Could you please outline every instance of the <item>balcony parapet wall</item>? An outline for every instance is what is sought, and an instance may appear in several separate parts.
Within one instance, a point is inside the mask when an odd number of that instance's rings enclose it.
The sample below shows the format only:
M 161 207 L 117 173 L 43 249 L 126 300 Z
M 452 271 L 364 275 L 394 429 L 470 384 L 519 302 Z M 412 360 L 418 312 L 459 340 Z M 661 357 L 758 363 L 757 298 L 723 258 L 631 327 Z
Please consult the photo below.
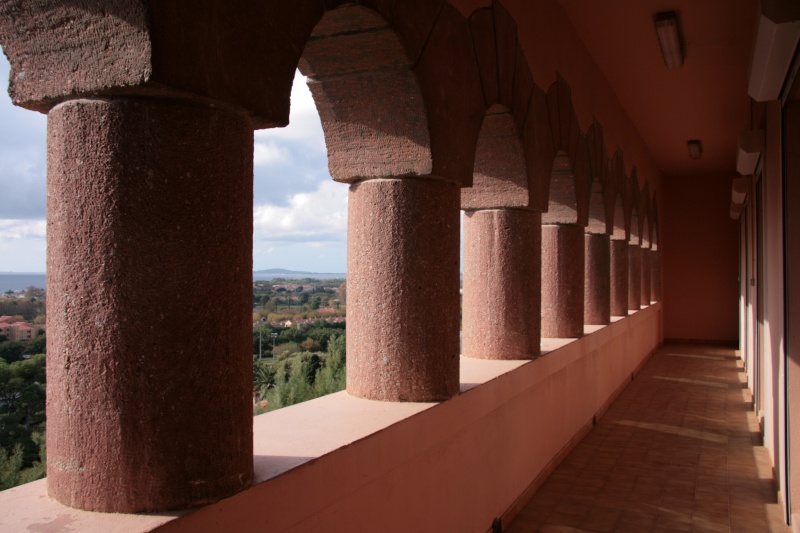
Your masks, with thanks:
M 403 403 L 362 400 L 341 392 L 254 418 L 254 485 L 244 492 L 196 510 L 155 515 L 105 514 L 69 509 L 46 496 L 46 479 L 1 492 L 0 507 L 4 509 L 0 531 L 23 531 L 37 525 L 53 532 L 66 531 L 170 532 L 177 531 L 311 531 L 353 529 L 369 531 L 411 531 L 420 529 L 444 531 L 487 531 L 496 516 L 507 522 L 571 448 L 592 427 L 593 417 L 600 416 L 660 343 L 661 303 L 652 304 L 624 318 L 615 317 L 609 326 L 588 326 L 581 339 L 543 339 L 543 357 L 530 361 L 496 361 L 461 358 L 460 394 L 443 403 Z

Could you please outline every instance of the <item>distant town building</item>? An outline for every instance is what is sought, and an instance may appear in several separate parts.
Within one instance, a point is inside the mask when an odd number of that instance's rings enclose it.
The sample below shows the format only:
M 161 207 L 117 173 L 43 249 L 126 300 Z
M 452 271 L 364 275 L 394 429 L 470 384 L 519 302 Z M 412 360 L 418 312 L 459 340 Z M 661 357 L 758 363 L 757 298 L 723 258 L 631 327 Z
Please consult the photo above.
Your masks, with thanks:
M 20 319 L 22 317 L 6 316 L 0 316 L 0 335 L 6 336 L 9 340 L 23 343 L 27 343 L 37 337 L 37 333 L 40 328 L 32 326 Z

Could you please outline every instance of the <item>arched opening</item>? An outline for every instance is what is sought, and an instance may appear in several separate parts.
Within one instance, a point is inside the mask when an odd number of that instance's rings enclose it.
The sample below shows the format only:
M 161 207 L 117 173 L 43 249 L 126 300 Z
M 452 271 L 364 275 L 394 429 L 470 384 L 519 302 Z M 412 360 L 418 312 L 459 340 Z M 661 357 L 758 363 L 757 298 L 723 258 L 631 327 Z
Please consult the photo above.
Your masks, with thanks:
M 610 238 L 608 234 L 606 208 L 607 202 L 605 196 L 604 186 L 599 176 L 595 176 L 591 184 L 591 189 L 589 197 L 588 222 L 584 238 L 584 323 L 590 325 L 604 325 L 609 323 L 611 315 Z
M 610 245 L 610 251 L 611 307 L 610 312 L 612 316 L 627 316 L 628 306 L 629 268 L 629 249 L 625 219 L 625 210 L 622 192 L 616 191 L 614 197 L 612 218 L 614 222 Z
M 549 187 L 548 211 L 542 215 L 542 268 L 541 272 L 542 302 L 541 312 L 542 320 L 542 336 L 548 338 L 575 338 L 583 336 L 584 309 L 584 227 L 578 223 L 578 203 L 573 163 L 565 151 L 561 150 L 554 157 Z
M 356 5 L 347 5 L 327 11 L 311 33 L 298 66 L 308 78 L 308 84 L 319 112 L 327 148 L 329 173 L 337 181 L 350 184 L 348 203 L 348 247 L 347 284 L 348 312 L 347 359 L 347 392 L 360 398 L 401 401 L 433 401 L 447 399 L 458 391 L 459 185 L 443 176 L 433 176 L 427 111 L 412 64 L 392 27 L 376 11 Z
M 253 276 L 253 381 L 254 414 L 274 410 L 340 390 L 345 387 L 345 356 L 347 185 L 331 181 L 322 124 L 305 77 L 297 70 L 293 81 L 289 124 L 284 128 L 257 130 L 254 135 Z
M 543 224 L 576 224 L 578 220 L 578 204 L 573 164 L 565 150 L 559 150 L 554 159 L 551 173 L 549 189 L 548 208 L 547 212 L 543 214 Z
M 629 264 L 628 310 L 638 310 L 641 306 L 641 281 L 642 269 L 641 226 L 638 207 L 634 204 L 631 214 L 630 222 L 629 245 Z
M 461 190 L 461 206 L 465 213 L 463 218 L 464 250 L 462 354 L 467 357 L 490 359 L 531 359 L 540 353 L 540 331 L 539 316 L 540 286 L 531 279 L 539 280 L 541 215 L 532 208 L 522 142 L 511 111 L 503 105 L 494 105 L 487 112 L 478 138 L 472 187 Z
M 334 180 L 351 183 L 361 179 L 408 176 L 425 176 L 430 174 L 432 164 L 427 114 L 416 77 L 411 70 L 411 63 L 398 38 L 385 19 L 370 9 L 355 5 L 347 5 L 327 11 L 311 33 L 298 66 L 303 75 L 308 76 L 308 84 L 320 115 L 327 145 L 330 174 Z

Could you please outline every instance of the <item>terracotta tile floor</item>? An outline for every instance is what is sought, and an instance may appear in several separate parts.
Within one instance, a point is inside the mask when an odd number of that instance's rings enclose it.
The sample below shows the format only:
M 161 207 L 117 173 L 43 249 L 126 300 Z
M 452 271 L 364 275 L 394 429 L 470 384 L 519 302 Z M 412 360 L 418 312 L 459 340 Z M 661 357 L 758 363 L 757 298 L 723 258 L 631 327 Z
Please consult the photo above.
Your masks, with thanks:
M 656 353 L 590 432 L 553 473 L 511 524 L 502 529 L 506 532 L 732 532 L 787 532 L 772 480 L 770 461 L 762 445 L 756 419 L 740 361 L 731 349 L 704 346 L 666 345 Z

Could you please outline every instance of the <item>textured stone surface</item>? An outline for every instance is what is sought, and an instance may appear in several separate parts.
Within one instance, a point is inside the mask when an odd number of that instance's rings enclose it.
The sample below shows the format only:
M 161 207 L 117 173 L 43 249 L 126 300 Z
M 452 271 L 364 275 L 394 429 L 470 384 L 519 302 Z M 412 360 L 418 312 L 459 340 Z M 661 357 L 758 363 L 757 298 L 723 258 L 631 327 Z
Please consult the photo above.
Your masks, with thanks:
M 153 47 L 153 82 L 157 87 L 165 87 L 191 97 L 209 98 L 229 103 L 247 110 L 256 128 L 283 126 L 289 122 L 290 94 L 296 68 L 311 31 L 323 15 L 323 2 L 289 2 L 285 1 L 265 2 L 250 0 L 231 2 L 227 0 L 147 0 L 148 20 Z
M 330 175 L 337 181 L 352 182 L 361 179 L 410 175 L 427 176 L 433 168 L 427 116 L 415 75 L 404 64 L 388 70 L 371 70 L 316 80 L 309 78 L 308 83 L 315 100 L 325 134 Z M 394 39 L 390 34 L 383 34 L 384 39 Z
M 521 138 L 517 131 L 512 115 L 504 106 L 497 105 L 490 109 L 485 118 L 477 145 L 475 159 L 475 168 L 472 187 L 461 189 L 461 209 L 488 209 L 506 207 L 528 207 L 530 202 L 528 188 L 528 182 Z
M 418 77 L 427 112 L 433 158 L 433 174 L 453 181 L 463 186 L 468 186 L 472 183 L 475 148 L 486 109 L 468 21 L 450 3 L 445 3 L 414 70 Z M 422 2 L 406 2 L 403 4 L 413 4 Z
M 534 87 L 523 133 L 523 146 L 529 180 L 529 189 L 531 197 L 531 206 L 543 211 L 548 210 L 548 195 L 550 178 L 553 168 L 553 161 L 555 154 L 553 147 L 548 114 L 546 95 L 543 90 L 538 87 Z
M 622 195 L 619 193 L 615 193 L 614 207 L 613 212 L 613 229 L 612 236 L 613 240 L 628 241 L 628 234 L 626 230 L 625 212 Z
M 574 224 L 578 222 L 578 212 L 576 186 L 576 177 L 573 171 L 573 163 L 567 154 L 562 151 L 553 159 L 552 170 L 549 180 L 548 195 L 549 200 L 547 212 L 543 214 L 543 224 Z
M 585 247 L 584 310 L 584 324 L 593 325 L 604 325 L 610 323 L 611 306 L 610 237 L 605 234 L 592 234 L 588 233 L 584 235 Z
M 542 225 L 542 337 L 553 338 L 576 338 L 583 336 L 584 298 L 584 227 L 574 224 Z
M 657 250 L 650 250 L 651 258 L 651 299 L 653 302 L 657 302 L 661 301 L 662 280 L 661 267 L 661 253 Z
M 517 24 L 500 1 L 492 1 L 492 8 L 494 16 L 495 31 L 497 38 L 497 61 L 499 93 L 500 103 L 510 107 L 513 105 L 512 97 L 517 55 Z
M 318 39 L 340 35 L 345 36 L 389 27 L 389 21 L 379 11 L 358 5 L 351 5 L 335 6 L 333 0 L 326 0 L 326 12 L 312 30 L 307 46 Z M 346 1 L 336 0 L 337 4 L 348 4 Z M 304 60 L 308 51 L 306 47 L 303 52 Z M 360 51 L 356 51 L 356 56 L 360 55 Z M 347 61 L 347 57 L 342 59 Z
M 77 100 L 55 107 L 48 116 L 48 285 L 47 476 L 50 494 L 67 505 L 99 511 L 140 512 L 189 507 L 228 496 L 248 486 L 252 478 L 251 367 L 252 199 L 252 128 L 246 116 L 227 111 L 127 99 L 108 101 Z
M 257 128 L 287 125 L 289 116 L 289 97 L 296 66 L 310 32 L 323 13 L 323 2 L 228 2 L 224 0 L 174 0 L 167 2 L 148 0 L 98 0 L 59 2 L 43 0 L 10 0 L 0 4 L 0 41 L 12 67 L 10 92 L 17 105 L 44 112 L 59 102 L 85 96 L 154 95 L 196 100 L 222 102 L 245 110 Z
M 394 14 L 393 26 L 401 38 L 412 62 L 416 62 L 424 49 L 444 4 L 444 0 L 404 0 L 396 3 Z
M 497 48 L 495 34 L 495 25 L 492 7 L 475 10 L 469 18 L 469 24 L 472 36 L 473 44 L 480 73 L 486 109 L 499 102 L 498 68 L 497 63 Z
M 346 182 L 379 177 L 412 176 L 428 176 L 432 169 L 432 161 L 427 113 L 415 75 L 410 70 L 411 62 L 397 36 L 384 19 L 374 11 L 360 6 L 351 5 L 328 11 L 314 30 L 305 48 L 299 67 L 308 80 L 325 133 L 329 170 L 334 180 Z
M 517 124 L 520 129 L 524 126 L 527 113 L 529 107 L 534 84 L 529 65 L 522 48 L 517 42 L 514 82 L 512 94 L 512 111 Z
M 614 239 L 610 244 L 610 251 L 611 263 L 610 267 L 611 287 L 611 316 L 626 316 L 628 312 L 629 272 L 629 246 L 627 241 Z
M 591 193 L 590 197 L 588 223 L 586 231 L 593 234 L 605 234 L 607 229 L 606 220 L 605 198 L 603 185 L 598 178 L 591 182 Z
M 608 154 L 605 145 L 602 125 L 595 119 L 586 132 L 587 143 L 589 147 L 590 164 L 591 174 L 595 180 L 599 180 L 608 189 L 607 179 L 608 181 L 609 167 Z
M 628 310 L 637 310 L 641 308 L 641 260 L 643 249 L 637 244 L 629 244 L 629 273 Z
M 122 86 L 134 86 L 149 80 L 152 74 L 151 58 L 152 50 L 147 28 L 147 17 L 144 2 L 136 0 L 69 2 L 54 2 L 46 0 L 5 1 L 0 4 L 0 43 L 10 63 L 9 94 L 16 105 L 44 112 L 56 101 L 70 95 Z
M 643 306 L 650 305 L 651 301 L 651 250 L 648 248 L 642 248 L 641 255 L 641 261 L 640 272 L 641 276 L 640 301 Z
M 489 359 L 530 359 L 540 354 L 541 242 L 541 216 L 539 212 L 517 209 L 466 211 L 464 219 L 464 269 L 462 311 L 463 315 L 462 334 L 462 356 Z
M 348 280 L 347 391 L 354 396 L 389 401 L 443 401 L 458 392 L 459 338 L 459 188 L 454 184 L 438 180 L 405 178 L 390 180 L 371 180 L 352 184 L 349 195 L 348 220 Z

